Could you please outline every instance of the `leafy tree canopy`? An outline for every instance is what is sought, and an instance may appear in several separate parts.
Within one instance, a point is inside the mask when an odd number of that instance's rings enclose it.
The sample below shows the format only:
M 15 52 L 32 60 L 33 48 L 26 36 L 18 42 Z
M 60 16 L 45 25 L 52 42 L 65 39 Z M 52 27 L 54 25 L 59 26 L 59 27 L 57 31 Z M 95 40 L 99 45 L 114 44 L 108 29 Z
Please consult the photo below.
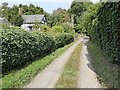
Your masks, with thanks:
M 2 17 L 6 17 L 4 18 L 8 19 L 9 22 L 13 25 L 17 26 L 21 26 L 23 21 L 23 20 L 20 14 L 19 13 L 19 8 L 21 8 L 24 15 L 28 15 L 41 14 L 46 14 L 46 13 L 43 9 L 43 8 L 36 6 L 32 4 L 28 5 L 23 5 L 21 4 L 17 6 L 18 5 L 13 5 L 12 7 L 8 7 L 8 3 L 4 2 L 6 3 L 2 3 L 2 5 L 1 9 L 2 9 L 0 13 L 1 18 Z
M 66 9 L 58 8 L 58 9 L 53 11 L 53 18 L 54 22 L 53 20 L 54 24 L 58 24 L 58 25 L 63 23 L 70 22 L 70 15 Z

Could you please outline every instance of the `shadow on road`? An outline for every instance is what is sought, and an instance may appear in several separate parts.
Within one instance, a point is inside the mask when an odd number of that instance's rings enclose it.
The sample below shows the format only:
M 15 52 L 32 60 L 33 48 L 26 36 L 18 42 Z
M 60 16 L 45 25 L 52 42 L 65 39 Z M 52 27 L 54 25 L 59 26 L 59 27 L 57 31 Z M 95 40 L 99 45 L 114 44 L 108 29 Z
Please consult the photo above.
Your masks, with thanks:
M 89 52 L 86 54 L 85 55 L 87 58 L 88 62 L 87 66 L 93 71 L 95 72 L 94 68 L 92 67 L 91 58 Z M 84 40 L 83 44 L 86 46 L 87 52 L 88 50 L 87 45 L 88 47 L 89 38 L 90 37 L 86 36 L 83 38 Z

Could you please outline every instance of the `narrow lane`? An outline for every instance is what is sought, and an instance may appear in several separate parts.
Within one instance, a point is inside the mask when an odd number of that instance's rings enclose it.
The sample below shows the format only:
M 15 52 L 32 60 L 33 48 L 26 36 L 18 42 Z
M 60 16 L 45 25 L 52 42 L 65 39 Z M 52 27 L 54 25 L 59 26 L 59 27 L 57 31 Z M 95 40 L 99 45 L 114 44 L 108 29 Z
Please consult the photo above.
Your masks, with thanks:
M 88 41 L 87 36 L 83 41 L 84 45 L 83 43 L 83 47 L 80 55 L 80 60 L 79 73 L 78 84 L 78 88 L 102 88 L 102 87 L 98 81 L 97 78 L 96 73 L 95 73 L 93 68 L 91 64 L 91 62 L 88 51 L 87 50 L 87 43 Z
M 66 51 L 61 55 L 57 58 L 49 65 L 35 77 L 28 85 L 23 88 L 54 88 L 54 86 L 62 73 L 64 69 L 64 66 L 67 61 L 77 46 L 80 42 L 82 42 L 83 39 L 82 38 L 73 45 Z

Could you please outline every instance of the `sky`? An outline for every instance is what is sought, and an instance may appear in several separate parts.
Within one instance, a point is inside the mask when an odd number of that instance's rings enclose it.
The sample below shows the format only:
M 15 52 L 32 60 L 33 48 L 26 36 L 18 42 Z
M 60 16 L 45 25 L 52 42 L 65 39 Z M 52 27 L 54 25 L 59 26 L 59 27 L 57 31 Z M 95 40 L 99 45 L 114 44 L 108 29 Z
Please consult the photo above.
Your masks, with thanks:
M 12 6 L 14 4 L 19 5 L 20 4 L 24 4 L 22 5 L 26 4 L 29 5 L 31 3 L 37 6 L 39 6 L 45 10 L 46 12 L 51 13 L 54 11 L 52 10 L 57 10 L 55 9 L 62 7 L 60 8 L 69 9 L 71 4 L 73 0 L 0 0 L 0 5 L 4 2 L 6 2 L 10 5 L 8 6 Z M 100 0 L 89 0 L 92 1 L 94 3 L 96 3 Z

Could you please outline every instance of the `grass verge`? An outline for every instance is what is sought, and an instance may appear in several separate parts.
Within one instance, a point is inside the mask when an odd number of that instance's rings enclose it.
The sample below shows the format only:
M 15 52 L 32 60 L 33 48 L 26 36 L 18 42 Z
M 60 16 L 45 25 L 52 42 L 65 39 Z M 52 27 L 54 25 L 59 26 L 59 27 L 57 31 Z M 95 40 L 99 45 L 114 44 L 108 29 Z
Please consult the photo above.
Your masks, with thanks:
M 65 51 L 77 41 L 79 39 L 77 39 L 72 43 L 70 44 L 58 49 L 54 52 L 53 52 L 50 54 L 39 60 L 37 60 L 31 63 L 31 64 L 24 68 L 15 72 L 12 72 L 2 78 L 2 88 L 6 89 L 9 88 L 20 88 L 24 86 L 25 84 L 29 83 L 32 78 L 34 78 L 35 74 L 36 75 L 48 65 L 56 58 L 60 55 Z
M 62 75 L 60 77 L 55 86 L 55 88 L 77 88 L 77 83 L 78 71 L 80 59 L 80 55 L 82 46 L 82 43 L 80 43 L 76 48 L 75 50 L 66 64 Z
M 91 58 L 93 68 L 94 66 L 95 71 L 98 75 L 98 78 L 100 82 L 103 86 L 103 87 L 108 88 L 118 88 L 118 79 L 119 81 L 118 74 L 118 65 L 114 64 L 108 61 L 110 60 L 104 55 L 103 54 L 103 53 L 99 47 L 91 42 L 89 42 L 88 47 L 88 51 L 89 51 Z

